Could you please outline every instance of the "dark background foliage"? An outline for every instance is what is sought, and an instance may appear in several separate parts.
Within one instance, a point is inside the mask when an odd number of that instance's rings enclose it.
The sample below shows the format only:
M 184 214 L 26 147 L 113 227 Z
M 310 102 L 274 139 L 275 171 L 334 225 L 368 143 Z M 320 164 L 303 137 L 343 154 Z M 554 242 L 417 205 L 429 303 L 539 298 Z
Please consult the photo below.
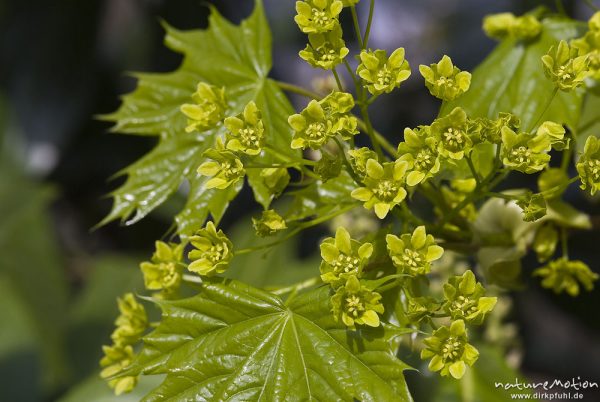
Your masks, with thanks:
M 166 234 L 177 199 L 134 226 L 124 227 L 114 223 L 93 231 L 89 230 L 108 213 L 111 202 L 105 195 L 118 186 L 120 178 L 109 182 L 108 178 L 152 148 L 152 140 L 108 133 L 109 125 L 92 117 L 118 108 L 119 96 L 133 89 L 136 82 L 125 71 L 170 71 L 177 67 L 181 59 L 162 45 L 161 18 L 181 30 L 206 26 L 209 2 L 235 22 L 248 15 L 254 3 L 249 0 L 217 0 L 210 2 L 195 0 L 102 0 L 6 1 L 0 3 L 0 150 L 0 272 L 0 312 L 4 312 L 0 329 L 0 401 L 52 400 L 60 398 L 77 382 L 97 372 L 101 344 L 107 342 L 116 310 L 113 297 L 128 289 L 140 288 L 136 264 L 151 253 L 154 240 Z M 511 11 L 519 14 L 542 3 L 538 1 L 504 0 L 489 2 L 478 0 L 378 0 L 370 45 L 390 50 L 404 45 L 414 74 L 401 90 L 377 102 L 374 112 L 375 125 L 396 143 L 404 127 L 429 123 L 440 105 L 427 92 L 417 75 L 417 65 L 435 62 L 446 52 L 463 69 L 473 69 L 495 46 L 480 30 L 482 16 L 492 12 Z M 542 291 L 534 280 L 528 290 L 515 294 L 516 302 L 511 317 L 518 325 L 524 351 L 522 371 L 533 378 L 578 377 L 600 381 L 599 291 L 574 299 Z M 302 85 L 323 74 L 310 68 L 296 56 L 306 40 L 293 23 L 294 8 L 291 0 L 264 0 L 274 34 L 274 77 Z M 574 233 L 572 256 L 589 262 L 598 272 L 598 231 Z M 599 208 L 573 190 L 566 198 L 593 216 L 597 227 Z M 223 224 L 232 225 L 244 214 L 249 197 L 236 201 Z M 583 20 L 590 14 L 581 1 L 568 2 L 568 13 Z M 305 238 L 302 251 L 305 255 L 315 249 L 315 242 Z M 359 12 L 365 16 L 367 1 L 360 3 Z M 306 101 L 293 97 L 298 107 Z M 39 361 L 55 361 L 48 366 Z

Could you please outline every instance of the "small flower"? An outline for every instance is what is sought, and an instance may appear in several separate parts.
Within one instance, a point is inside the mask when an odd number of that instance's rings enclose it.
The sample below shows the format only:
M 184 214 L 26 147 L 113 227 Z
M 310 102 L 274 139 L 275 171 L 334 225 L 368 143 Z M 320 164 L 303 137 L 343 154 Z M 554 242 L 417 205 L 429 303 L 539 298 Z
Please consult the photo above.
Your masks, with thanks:
M 366 166 L 366 175 L 364 179 L 365 187 L 361 187 L 352 191 L 351 196 L 356 199 L 364 202 L 364 207 L 368 209 L 374 209 L 375 213 L 380 219 L 384 219 L 387 215 L 389 211 L 405 199 L 407 193 L 403 186 L 404 181 L 408 165 L 406 161 L 387 162 L 382 165 L 374 159 L 368 159 Z
M 541 32 L 542 26 L 538 19 L 532 15 L 525 15 L 517 17 L 511 13 L 500 13 L 486 16 L 483 21 L 483 29 L 488 37 L 500 40 L 507 38 L 513 38 L 519 40 L 528 40 L 536 38 Z
M 104 357 L 101 359 L 100 364 L 103 369 L 99 375 L 104 379 L 111 377 L 119 373 L 133 362 L 134 355 L 133 350 L 131 345 L 113 345 L 111 346 L 103 346 Z M 132 391 L 137 384 L 138 378 L 137 376 L 126 376 L 124 377 L 119 377 L 108 381 L 109 386 L 114 389 L 115 394 L 118 395 Z
M 296 2 L 296 8 L 297 14 L 294 19 L 303 33 L 321 33 L 330 31 L 339 24 L 338 19 L 344 5 L 340 0 L 306 0 Z
M 440 99 L 448 101 L 455 99 L 464 93 L 470 88 L 471 76 L 470 72 L 462 71 L 454 66 L 449 56 L 444 55 L 439 63 L 428 66 L 420 65 L 419 70 L 421 74 L 425 79 L 425 84 L 432 95 Z
M 180 111 L 188 117 L 186 132 L 200 131 L 199 132 L 208 130 L 216 126 L 219 122 L 223 120 L 224 114 L 227 108 L 227 104 L 225 98 L 224 88 L 220 88 L 201 82 L 197 86 L 196 92 L 192 96 L 192 100 L 196 103 L 181 105 Z
M 534 194 L 528 193 L 522 198 L 517 201 L 517 205 L 522 209 L 523 213 L 523 220 L 527 222 L 533 222 L 538 220 L 545 216 L 547 211 L 546 202 L 545 198 L 540 194 Z
M 557 229 L 552 225 L 548 224 L 541 227 L 536 233 L 532 248 L 536 253 L 539 262 L 543 263 L 552 257 L 555 253 L 558 242 L 559 236 Z
M 263 184 L 273 197 L 279 196 L 287 186 L 290 180 L 290 176 L 286 168 L 266 168 L 261 170 L 260 175 L 261 179 L 261 183 Z
M 553 149 L 561 151 L 569 148 L 569 138 L 564 137 L 565 133 L 565 129 L 561 124 L 550 121 L 546 121 L 541 124 L 536 133 L 537 136 L 545 136 L 548 138 L 550 147 L 545 150 L 549 151 Z
M 137 302 L 134 295 L 131 293 L 127 293 L 121 298 L 117 299 L 120 313 L 115 322 L 116 327 L 111 336 L 112 339 L 115 344 L 133 344 L 140 339 L 147 327 L 148 323 L 146 312 L 143 305 Z
M 501 144 L 501 129 L 506 126 L 514 131 L 518 131 L 520 124 L 520 120 L 515 116 L 509 113 L 500 112 L 498 118 L 498 119 L 477 118 L 470 121 L 471 125 L 469 129 L 469 133 L 477 133 L 479 138 L 477 138 L 478 142 L 489 142 L 495 144 Z M 475 125 L 478 128 L 474 128 Z
M 506 167 L 529 174 L 541 171 L 550 162 L 550 156 L 546 152 L 550 146 L 550 137 L 524 133 L 517 134 L 512 130 L 506 126 L 502 128 L 502 142 L 504 146 L 502 152 L 503 163 Z
M 143 262 L 139 265 L 144 276 L 145 287 L 150 290 L 163 290 L 163 293 L 170 294 L 177 290 L 180 284 L 183 269 L 181 265 L 184 245 L 180 244 L 168 244 L 161 241 L 155 241 L 155 250 L 150 262 Z
M 588 291 L 592 290 L 594 286 L 593 282 L 598 280 L 599 275 L 592 271 L 584 262 L 576 260 L 569 260 L 563 257 L 559 259 L 552 261 L 547 265 L 534 271 L 532 275 L 543 277 L 541 284 L 544 288 L 552 289 L 555 293 L 559 294 L 565 291 L 572 296 L 577 296 L 579 293 L 579 282 Z
M 461 319 L 468 323 L 478 325 L 482 323 L 486 314 L 492 310 L 497 301 L 497 297 L 484 297 L 485 290 L 481 283 L 477 282 L 472 271 L 468 270 L 461 276 L 455 276 L 449 279 L 448 283 L 444 284 L 444 293 L 446 301 L 442 308 L 449 313 L 453 320 Z
M 353 169 L 361 179 L 367 175 L 366 166 L 368 160 L 371 159 L 377 160 L 377 155 L 374 151 L 367 147 L 362 147 L 362 148 L 350 150 L 348 154 L 351 165 Z
M 432 235 L 426 233 L 425 226 L 418 226 L 412 234 L 403 234 L 399 237 L 391 234 L 386 235 L 387 250 L 394 265 L 398 270 L 398 273 L 412 276 L 428 274 L 432 265 L 430 263 L 442 257 L 444 251 L 443 248 L 437 245 Z
M 600 139 L 594 136 L 589 136 L 586 141 L 584 148 L 584 152 L 581 156 L 576 166 L 581 182 L 580 188 L 584 190 L 589 189 L 591 195 L 593 196 L 600 188 Z
M 447 116 L 436 119 L 431 126 L 431 133 L 437 140 L 439 154 L 450 159 L 459 160 L 463 158 L 466 152 L 470 151 L 473 143 L 467 132 L 467 116 L 463 108 L 457 107 L 450 112 Z
M 198 174 L 212 178 L 206 182 L 205 187 L 207 189 L 217 188 L 218 189 L 224 189 L 235 184 L 245 177 L 245 170 L 242 161 L 232 152 L 224 149 L 224 145 L 218 138 L 216 148 L 209 149 L 203 155 L 212 160 L 205 162 L 199 166 L 197 170 Z
M 440 371 L 441 376 L 448 376 L 448 374 L 457 379 L 462 378 L 466 369 L 466 365 L 472 366 L 478 358 L 479 353 L 475 347 L 468 343 L 467 332 L 466 334 L 465 324 L 463 320 L 452 321 L 451 327 L 443 326 L 433 332 L 432 336 L 423 341 L 426 346 L 421 352 L 421 359 L 432 358 L 429 364 L 429 370 L 435 372 Z
M 233 117 L 229 117 L 224 120 L 224 124 L 229 131 L 227 138 L 226 148 L 235 152 L 242 152 L 254 156 L 260 154 L 265 141 L 264 134 L 264 124 L 261 118 L 261 113 L 254 102 L 252 101 L 245 106 L 243 113 Z
M 308 34 L 309 43 L 305 49 L 299 52 L 300 57 L 314 67 L 326 70 L 331 70 L 337 65 L 343 62 L 344 58 L 348 55 L 349 51 L 342 37 L 341 27 L 337 26 L 332 31 L 325 33 Z
M 315 174 L 317 174 L 323 183 L 324 183 L 331 179 L 335 178 L 339 176 L 341 172 L 343 163 L 343 158 L 339 153 L 333 154 L 326 152 L 321 152 L 321 157 L 315 166 L 314 169 Z
M 323 241 L 320 246 L 321 254 L 323 260 L 320 267 L 322 281 L 328 283 L 335 287 L 342 285 L 352 276 L 360 278 L 362 274 L 362 270 L 373 253 L 373 245 L 370 243 L 361 243 L 351 238 L 349 233 L 344 227 L 337 227 L 335 238 L 328 238 Z
M 355 72 L 365 81 L 367 90 L 373 95 L 379 95 L 383 93 L 388 93 L 399 87 L 402 82 L 408 79 L 411 73 L 409 64 L 405 59 L 405 52 L 404 48 L 399 48 L 394 51 L 388 59 L 386 50 L 365 51 L 364 49 L 359 55 L 361 62 Z
M 285 220 L 274 210 L 267 210 L 263 211 L 260 219 L 252 218 L 253 225 L 256 232 L 258 236 L 263 237 L 269 236 L 274 234 L 287 228 Z
M 569 91 L 583 84 L 585 79 L 588 74 L 588 62 L 586 56 L 577 56 L 578 52 L 576 48 L 571 48 L 565 41 L 561 41 L 557 47 L 551 47 L 547 54 L 542 56 L 542 60 L 545 74 L 561 91 Z
M 354 329 L 356 324 L 361 325 L 367 325 L 373 327 L 377 327 L 381 324 L 378 314 L 384 313 L 384 308 L 381 302 L 381 295 L 368 289 L 360 284 L 359 280 L 354 276 L 349 276 L 345 285 L 338 288 L 335 294 L 331 299 L 332 305 L 332 311 L 336 320 L 341 320 L 347 326 Z
M 409 171 L 407 175 L 406 181 L 409 186 L 414 186 L 427 180 L 439 172 L 440 166 L 440 161 L 439 154 L 437 149 L 438 141 L 435 137 L 430 135 L 430 127 L 422 127 L 415 130 L 408 128 L 404 129 L 404 142 L 401 142 L 398 147 L 399 160 L 405 161 L 409 163 Z
M 352 95 L 335 91 L 320 101 L 312 100 L 304 110 L 299 114 L 295 114 L 289 117 L 288 122 L 295 132 L 294 136 L 291 143 L 291 147 L 295 149 L 309 147 L 313 149 L 318 149 L 333 137 L 339 135 L 346 139 L 357 133 L 357 119 L 349 113 L 354 105 Z
M 571 46 L 577 50 L 577 55 L 586 58 L 588 62 L 589 76 L 595 80 L 600 80 L 600 30 L 596 30 L 592 29 L 592 20 L 590 20 L 590 30 L 583 37 L 571 41 Z M 599 13 L 596 13 L 597 16 Z
M 194 236 L 190 237 L 190 242 L 195 249 L 188 253 L 188 258 L 192 261 L 188 267 L 189 271 L 208 276 L 224 272 L 227 268 L 233 256 L 233 244 L 221 230 L 217 231 L 213 222 L 208 222 L 204 228 L 196 232 Z

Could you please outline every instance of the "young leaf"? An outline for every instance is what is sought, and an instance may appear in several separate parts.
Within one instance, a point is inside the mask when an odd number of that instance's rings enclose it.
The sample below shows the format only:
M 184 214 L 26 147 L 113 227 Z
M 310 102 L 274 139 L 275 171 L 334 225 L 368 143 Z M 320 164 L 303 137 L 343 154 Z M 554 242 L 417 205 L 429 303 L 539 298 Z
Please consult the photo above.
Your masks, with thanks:
M 546 119 L 567 124 L 571 127 L 576 127 L 581 109 L 582 98 L 581 93 L 576 91 L 566 92 L 559 91 L 549 108 L 544 111 L 553 93 L 554 85 L 544 74 L 541 59 L 551 46 L 556 46 L 561 39 L 567 40 L 581 35 L 582 23 L 571 20 L 548 18 L 543 21 L 542 33 L 534 42 L 520 42 L 510 39 L 504 41 L 475 69 L 472 75 L 471 90 L 453 101 L 445 102 L 439 114 L 444 116 L 458 106 L 462 107 L 470 117 L 480 117 L 497 118 L 499 112 L 511 112 L 521 119 L 521 127 L 525 130 L 532 129 L 537 120 L 544 121 L 540 116 L 543 112 Z
M 165 382 L 145 397 L 145 401 L 188 400 L 237 400 L 250 401 L 273 400 L 319 400 L 412 401 L 402 371 L 410 367 L 395 357 L 396 336 L 404 332 L 387 327 L 361 329 L 359 333 L 347 330 L 342 323 L 336 323 L 330 314 L 329 289 L 322 287 L 299 296 L 287 305 L 275 295 L 232 280 L 214 279 L 203 283 L 199 296 L 177 301 L 157 301 L 163 312 L 163 318 L 156 330 L 144 338 L 144 347 L 136 362 L 122 374 L 166 374 Z
M 217 87 L 224 87 L 228 103 L 227 116 L 239 114 L 248 102 L 254 101 L 262 113 L 267 133 L 267 145 L 275 149 L 287 160 L 298 158 L 298 154 L 290 149 L 291 130 L 286 119 L 293 111 L 286 97 L 272 80 L 266 78 L 271 66 L 271 36 L 264 12 L 262 2 L 258 0 L 253 14 L 239 26 L 229 23 L 213 7 L 208 30 L 179 31 L 165 24 L 166 33 L 165 42 L 169 48 L 184 55 L 183 63 L 176 71 L 164 74 L 136 74 L 138 85 L 135 91 L 125 96 L 119 110 L 102 118 L 116 123 L 112 131 L 138 135 L 158 136 L 160 141 L 153 151 L 120 173 L 128 177 L 125 184 L 112 193 L 114 204 L 112 210 L 101 224 L 117 219 L 126 220 L 132 216 L 126 223 L 135 223 L 168 199 L 187 177 L 192 189 L 188 202 L 178 221 L 179 231 L 188 234 L 201 226 L 209 212 L 217 221 L 227 204 L 241 188 L 229 189 L 226 194 L 219 194 L 217 190 L 206 190 L 203 186 L 204 180 L 196 174 L 196 169 L 203 159 L 202 153 L 214 144 L 216 135 L 223 135 L 222 128 L 199 133 L 185 133 L 186 118 L 180 111 L 180 106 L 189 102 L 198 82 L 206 82 Z M 258 191 L 257 200 L 267 208 L 272 198 Z M 258 168 L 247 171 L 251 187 L 257 180 Z M 281 162 L 266 154 L 257 159 L 262 164 Z M 181 223 L 192 211 L 197 217 L 182 227 Z

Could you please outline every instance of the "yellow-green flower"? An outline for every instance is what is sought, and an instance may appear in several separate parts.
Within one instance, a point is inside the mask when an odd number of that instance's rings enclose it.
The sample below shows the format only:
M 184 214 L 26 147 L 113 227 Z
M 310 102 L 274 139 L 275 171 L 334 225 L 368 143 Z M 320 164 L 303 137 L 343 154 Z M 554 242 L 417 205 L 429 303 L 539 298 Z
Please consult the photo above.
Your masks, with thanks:
M 340 320 L 347 326 L 354 329 L 356 324 L 374 327 L 378 327 L 380 324 L 379 314 L 384 313 L 384 307 L 381 303 L 381 295 L 368 289 L 360 284 L 359 280 L 354 276 L 349 276 L 345 285 L 338 288 L 335 294 L 331 299 L 332 305 L 332 311 L 336 320 Z
M 409 163 L 409 171 L 405 180 L 409 186 L 414 186 L 425 181 L 439 172 L 440 166 L 440 160 L 438 150 L 438 139 L 431 135 L 430 127 L 423 126 L 414 130 L 407 127 L 404 131 L 404 142 L 401 142 L 398 147 L 399 160 L 405 161 Z
M 593 14 L 591 18 L 589 19 L 588 24 L 590 31 L 596 32 L 600 32 L 600 11 L 598 11 Z
M 314 67 L 329 70 L 333 69 L 337 65 L 343 62 L 344 58 L 348 55 L 349 50 L 345 45 L 342 35 L 341 28 L 338 26 L 330 32 L 322 33 L 308 34 L 309 43 L 305 49 L 299 52 L 300 57 Z
M 432 265 L 430 263 L 442 257 L 444 251 L 443 248 L 437 245 L 432 235 L 426 233 L 425 226 L 418 226 L 412 234 L 403 234 L 399 237 L 390 233 L 386 237 L 387 248 L 390 257 L 399 274 L 404 274 L 412 276 L 428 274 Z
M 330 31 L 339 24 L 338 19 L 344 5 L 340 0 L 306 0 L 296 2 L 296 8 L 297 14 L 295 20 L 300 29 L 305 33 L 321 33 Z
M 588 63 L 589 75 L 593 80 L 600 80 L 600 30 L 591 30 L 582 37 L 571 41 L 571 46 L 577 50 L 577 55 L 586 58 Z
M 166 293 L 169 294 L 177 290 L 180 284 L 182 275 L 183 268 L 181 264 L 183 256 L 183 250 L 184 246 L 181 244 L 170 244 L 160 241 L 155 241 L 155 251 L 150 261 L 143 262 L 139 265 L 144 276 L 145 287 L 150 290 L 162 290 Z
M 561 258 L 551 262 L 547 265 L 534 271 L 533 275 L 542 277 L 541 285 L 545 288 L 552 289 L 555 293 L 559 294 L 565 291 L 572 296 L 578 296 L 580 289 L 580 283 L 588 291 L 592 291 L 594 286 L 593 282 L 598 280 L 598 274 L 592 271 L 584 262 L 576 260 L 569 260 L 565 258 Z
M 351 238 L 349 233 L 344 227 L 338 227 L 335 238 L 328 238 L 323 241 L 320 246 L 321 254 L 323 260 L 320 266 L 321 278 L 324 282 L 336 287 L 346 283 L 350 276 L 361 277 L 363 269 L 373 252 L 373 245 L 370 243 L 361 243 Z
M 111 346 L 103 346 L 104 355 L 100 362 L 100 364 L 103 369 L 99 375 L 104 379 L 111 377 L 119 373 L 133 362 L 134 355 L 132 345 L 113 345 Z M 112 379 L 108 381 L 109 386 L 114 389 L 115 394 L 118 395 L 132 391 L 137 384 L 138 378 L 137 376 L 125 376 Z
M 600 188 L 600 139 L 594 136 L 589 136 L 586 141 L 584 148 L 584 152 L 581 156 L 576 166 L 581 182 L 580 188 L 584 190 L 588 189 L 593 196 Z
M 443 288 L 444 294 L 446 300 L 442 308 L 450 315 L 453 320 L 461 319 L 468 323 L 478 325 L 482 323 L 486 314 L 490 312 L 494 307 L 497 301 L 497 297 L 484 297 L 485 290 L 481 283 L 477 282 L 475 276 L 472 271 L 468 270 L 461 276 L 455 276 L 449 279 Z
M 272 197 L 276 197 L 280 195 L 287 186 L 290 180 L 290 176 L 286 168 L 265 168 L 260 171 L 261 182 L 267 190 L 268 190 Z
M 196 91 L 192 96 L 193 104 L 183 104 L 179 110 L 188 117 L 186 132 L 200 131 L 200 132 L 208 130 L 214 127 L 223 120 L 224 114 L 227 108 L 224 89 L 201 82 L 197 85 Z
M 147 327 L 148 323 L 146 312 L 143 305 L 137 302 L 134 295 L 131 293 L 127 293 L 121 298 L 117 299 L 120 313 L 115 322 L 116 327 L 111 336 L 112 339 L 115 344 L 133 344 L 140 339 Z
M 372 159 L 377 160 L 377 155 L 374 151 L 367 147 L 362 147 L 362 148 L 350 150 L 348 152 L 349 159 L 352 167 L 355 172 L 361 179 L 365 177 L 367 173 L 366 168 L 367 160 Z
M 473 140 L 477 142 L 489 142 L 495 144 L 501 144 L 501 131 L 504 126 L 506 126 L 514 131 L 518 131 L 520 124 L 520 120 L 515 116 L 509 113 L 500 112 L 497 119 L 480 118 L 470 119 L 469 122 L 469 128 L 468 130 Z
M 234 153 L 225 149 L 223 143 L 218 138 L 216 148 L 211 148 L 204 153 L 204 156 L 212 160 L 200 165 L 197 170 L 198 174 L 205 176 L 212 177 L 205 184 L 205 189 L 213 189 L 211 188 L 224 189 L 235 184 L 244 178 L 246 172 L 242 162 Z
M 236 116 L 225 118 L 224 123 L 225 127 L 229 130 L 227 137 L 227 141 L 226 148 L 235 152 L 242 152 L 254 156 L 260 154 L 265 140 L 265 130 L 260 111 L 254 102 L 252 101 L 245 106 L 243 113 Z
M 202 275 L 209 276 L 224 272 L 227 268 L 233 256 L 233 244 L 221 230 L 217 231 L 213 222 L 208 222 L 204 228 L 197 231 L 195 235 L 190 238 L 190 242 L 194 249 L 188 253 L 188 257 L 192 262 L 188 265 L 188 270 Z
M 379 95 L 383 93 L 388 93 L 399 87 L 402 82 L 408 79 L 411 73 L 409 64 L 405 59 L 405 52 L 404 48 L 397 48 L 388 59 L 386 50 L 365 51 L 364 49 L 360 54 L 360 64 L 355 72 L 365 81 L 365 86 L 370 93 L 374 95 Z
M 588 67 L 588 61 L 586 56 L 578 56 L 578 50 L 569 46 L 566 41 L 561 41 L 557 47 L 552 46 L 546 55 L 542 56 L 542 60 L 545 74 L 555 85 L 559 89 L 563 91 L 569 91 L 583 84 L 589 72 Z
M 384 219 L 387 215 L 389 211 L 405 199 L 407 193 L 403 186 L 405 179 L 406 172 L 408 168 L 408 162 L 398 160 L 394 162 L 387 162 L 382 165 L 374 159 L 368 159 L 366 166 L 366 175 L 364 179 L 365 187 L 361 187 L 352 191 L 351 196 L 356 199 L 364 202 L 364 207 L 368 209 L 374 209 L 375 213 L 380 219 Z
M 450 58 L 444 54 L 440 62 L 429 65 L 431 66 L 420 65 L 419 70 L 421 74 L 425 79 L 425 84 L 432 95 L 440 99 L 447 101 L 455 99 L 464 93 L 470 88 L 471 76 L 470 72 L 462 71 L 454 66 Z
M 262 212 L 260 219 L 252 218 L 253 227 L 258 236 L 263 237 L 269 236 L 274 234 L 280 231 L 287 229 L 286 222 L 276 211 L 272 210 L 267 210 Z
M 546 153 L 550 146 L 550 139 L 548 136 L 525 133 L 516 133 L 506 126 L 502 128 L 502 144 L 503 142 L 502 154 L 503 162 L 506 167 L 529 174 L 541 171 L 546 167 L 550 160 L 550 156 Z
M 528 40 L 536 38 L 541 32 L 542 26 L 538 19 L 532 15 L 525 15 L 517 17 L 511 13 L 500 13 L 486 16 L 483 21 L 483 29 L 487 36 L 495 39 L 502 40 L 506 38 L 513 38 L 519 40 Z
M 463 158 L 465 154 L 471 150 L 473 143 L 467 131 L 467 116 L 463 108 L 457 107 L 450 112 L 447 116 L 436 119 L 431 126 L 431 133 L 437 140 L 438 151 L 441 156 L 455 160 L 459 160 Z
M 431 358 L 429 365 L 429 370 L 435 372 L 439 371 L 442 376 L 448 376 L 448 374 L 457 379 L 462 378 L 466 370 L 466 366 L 472 366 L 479 357 L 479 353 L 475 347 L 468 343 L 468 339 L 464 321 L 462 320 L 452 321 L 451 327 L 443 326 L 433 332 L 432 336 L 423 341 L 427 347 L 421 351 L 421 358 L 426 359 Z
M 549 144 L 547 151 L 553 149 L 561 151 L 561 150 L 568 149 L 570 140 L 565 137 L 566 130 L 561 124 L 550 121 L 546 121 L 541 124 L 536 132 L 536 136 L 544 136 L 548 138 Z
M 522 209 L 523 213 L 523 220 L 527 222 L 533 222 L 538 220 L 545 216 L 547 212 L 547 207 L 545 198 L 540 194 L 533 194 L 530 192 L 523 197 L 517 201 L 517 205 Z
M 294 136 L 291 143 L 291 147 L 295 149 L 309 147 L 313 149 L 318 149 L 333 137 L 339 135 L 346 139 L 358 133 L 356 117 L 352 116 L 350 112 L 354 105 L 354 101 L 352 95 L 335 91 L 320 101 L 313 100 L 309 102 L 308 106 L 299 114 L 295 114 L 289 117 L 288 122 L 295 132 Z

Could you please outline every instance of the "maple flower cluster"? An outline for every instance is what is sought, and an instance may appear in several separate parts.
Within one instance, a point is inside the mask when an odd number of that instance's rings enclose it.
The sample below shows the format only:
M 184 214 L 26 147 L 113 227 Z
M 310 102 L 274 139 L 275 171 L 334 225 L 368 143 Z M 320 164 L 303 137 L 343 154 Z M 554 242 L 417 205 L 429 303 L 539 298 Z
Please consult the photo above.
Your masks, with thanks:
M 138 380 L 137 376 L 123 376 L 110 378 L 119 373 L 133 362 L 134 356 L 133 345 L 139 341 L 144 333 L 148 325 L 147 315 L 142 304 L 138 303 L 132 293 L 127 293 L 123 297 L 118 299 L 118 306 L 120 313 L 115 322 L 116 327 L 111 336 L 113 344 L 109 346 L 103 346 L 104 357 L 101 359 L 100 364 L 103 369 L 101 372 L 101 377 L 107 379 L 109 384 L 114 390 L 116 395 L 131 391 L 136 385 Z

